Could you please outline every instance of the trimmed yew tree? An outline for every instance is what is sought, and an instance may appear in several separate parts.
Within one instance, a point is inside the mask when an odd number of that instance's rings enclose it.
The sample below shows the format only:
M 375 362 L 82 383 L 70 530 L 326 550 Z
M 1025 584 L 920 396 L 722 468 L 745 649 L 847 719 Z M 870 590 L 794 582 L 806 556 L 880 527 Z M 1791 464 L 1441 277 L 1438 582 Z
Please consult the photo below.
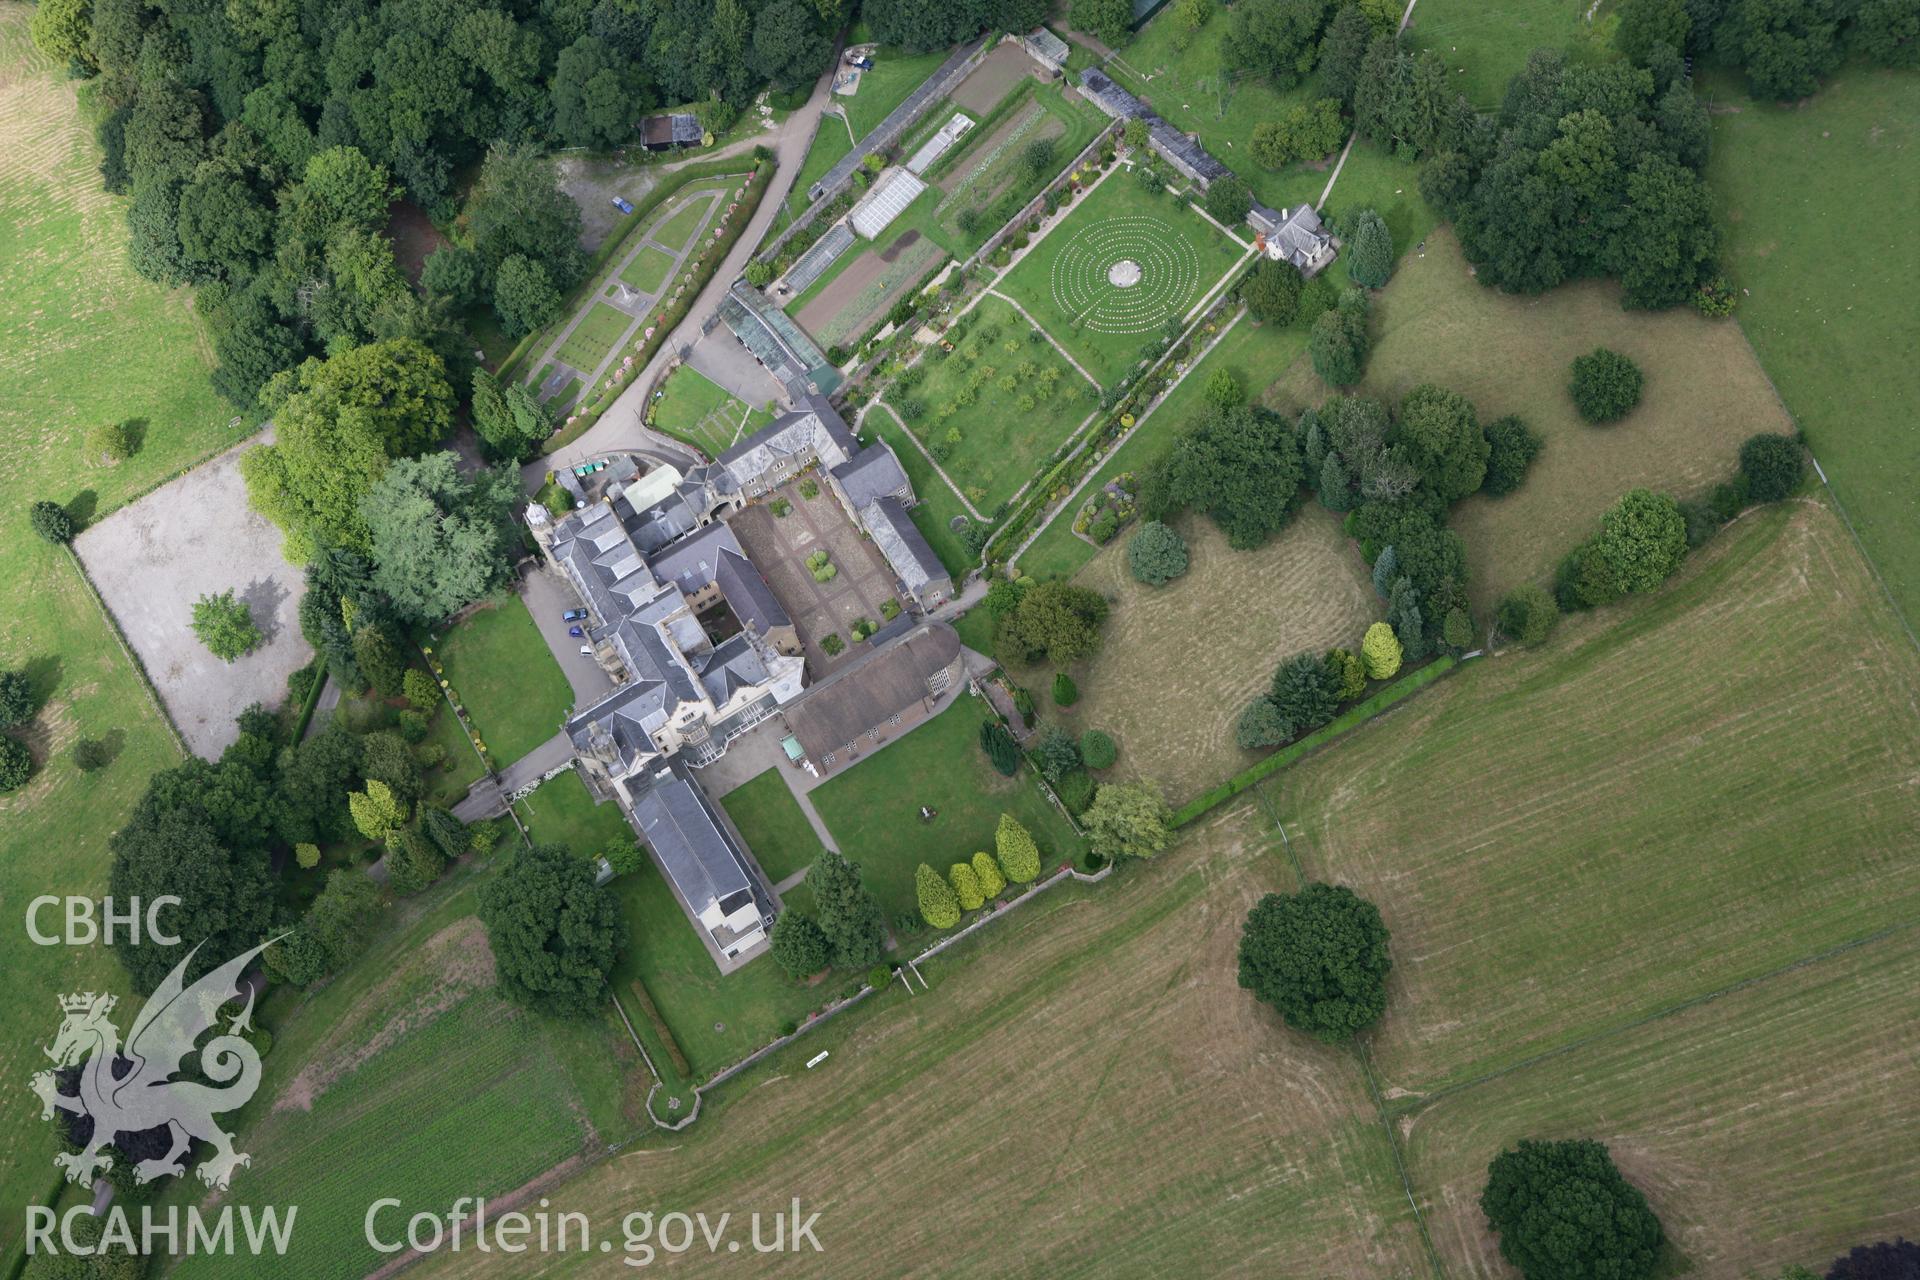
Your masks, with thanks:
M 974 854 L 971 860 L 972 869 L 984 900 L 996 899 L 1006 886 L 1006 880 L 992 855 L 984 851 L 979 851 Z
M 1401 646 L 1391 626 L 1383 621 L 1370 625 L 1363 637 L 1361 657 L 1368 676 L 1373 679 L 1387 679 L 1397 673 L 1401 666 L 1402 656 Z
M 1330 1043 L 1343 1042 L 1378 1019 L 1385 1009 L 1385 981 L 1392 964 L 1388 949 L 1389 933 L 1376 907 L 1343 886 L 1315 882 L 1296 894 L 1267 894 L 1254 906 L 1245 923 L 1239 950 L 1239 984 L 1279 1011 L 1288 1025 Z
M 1032 836 L 1022 824 L 1010 814 L 1002 813 L 996 832 L 996 854 L 1000 866 L 1010 883 L 1029 884 L 1038 877 L 1040 870 L 1040 859 L 1038 847 Z
M 952 887 L 930 866 L 923 862 L 916 867 L 915 878 L 916 895 L 920 914 L 931 927 L 942 930 L 952 928 L 962 916 L 960 903 Z
M 1498 1235 L 1501 1255 L 1528 1280 L 1645 1280 L 1653 1274 L 1663 1238 L 1662 1227 L 1641 1192 L 1624 1180 L 1603 1144 L 1592 1140 L 1524 1141 L 1493 1159 L 1479 1206 Z
M 978 910 L 984 903 L 985 897 L 981 883 L 970 862 L 956 862 L 949 868 L 948 879 L 961 911 Z
M 829 966 L 832 946 L 817 922 L 810 915 L 791 910 L 782 912 L 777 918 L 770 935 L 770 952 L 775 961 L 791 978 L 805 978 Z

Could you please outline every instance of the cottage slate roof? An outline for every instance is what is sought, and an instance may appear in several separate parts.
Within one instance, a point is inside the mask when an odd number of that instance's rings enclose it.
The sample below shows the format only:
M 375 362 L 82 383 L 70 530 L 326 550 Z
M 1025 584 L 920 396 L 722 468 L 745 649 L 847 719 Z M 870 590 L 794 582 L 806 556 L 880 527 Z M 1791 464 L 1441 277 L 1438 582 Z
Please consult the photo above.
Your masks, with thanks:
M 888 496 L 879 499 L 860 509 L 861 521 L 903 585 L 917 595 L 931 583 L 950 579 L 932 548 L 914 525 L 903 504 L 896 497 Z
M 725 471 L 736 491 L 760 478 L 787 459 L 817 456 L 829 469 L 844 463 L 858 448 L 857 442 L 838 414 L 823 397 L 810 396 L 803 399 L 800 407 L 778 417 L 772 424 L 718 455 L 717 466 Z
M 823 760 L 874 728 L 887 724 L 891 717 L 913 707 L 932 693 L 928 679 L 957 660 L 962 645 L 956 632 L 945 623 L 928 622 L 905 637 L 863 656 L 787 705 L 783 711 L 789 728 L 812 759 Z
M 1289 212 L 1270 238 L 1279 245 L 1283 255 L 1298 266 L 1318 255 L 1328 246 L 1330 240 L 1316 211 L 1308 204 L 1304 203 Z
M 633 825 L 696 914 L 717 902 L 728 912 L 746 903 L 739 895 L 755 896 L 755 881 L 746 868 L 745 859 L 698 786 L 677 762 L 654 773 L 645 786 L 632 792 Z
M 890 447 L 881 439 L 860 450 L 848 461 L 833 469 L 832 473 L 856 511 L 884 496 L 896 495 L 904 489 L 910 490 L 909 478 Z

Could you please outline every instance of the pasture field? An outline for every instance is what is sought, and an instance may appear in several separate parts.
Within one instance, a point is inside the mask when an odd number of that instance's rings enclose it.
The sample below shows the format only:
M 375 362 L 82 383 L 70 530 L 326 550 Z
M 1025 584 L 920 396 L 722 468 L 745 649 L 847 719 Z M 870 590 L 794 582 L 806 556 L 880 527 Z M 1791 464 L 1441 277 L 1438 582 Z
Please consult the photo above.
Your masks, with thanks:
M 1279 535 L 1257 550 L 1234 551 L 1210 519 L 1188 516 L 1175 522 L 1190 547 L 1191 563 L 1186 575 L 1158 589 L 1138 583 L 1128 569 L 1125 544 L 1132 525 L 1081 570 L 1074 581 L 1106 596 L 1113 606 L 1100 653 L 1072 671 L 1083 696 L 1072 708 L 1042 707 L 1042 718 L 1058 720 L 1075 732 L 1097 727 L 1112 733 L 1123 747 L 1116 774 L 1152 778 L 1175 807 L 1249 766 L 1265 753 L 1242 751 L 1234 740 L 1234 724 L 1247 703 L 1268 689 L 1275 666 L 1295 653 L 1341 646 L 1357 651 L 1362 632 L 1383 614 L 1363 563 L 1333 514 L 1309 503 Z M 1024 682 L 1038 691 L 1050 676 L 1040 671 Z
M 861 864 L 863 878 L 889 918 L 918 911 L 913 884 L 915 868 L 924 861 L 942 871 L 980 850 L 992 851 L 1000 814 L 1012 813 L 1033 835 L 1040 848 L 1043 874 L 1078 858 L 1082 844 L 1062 814 L 1049 803 L 1026 768 L 1009 778 L 996 773 L 978 744 L 979 725 L 991 714 L 985 702 L 970 695 L 959 697 L 940 715 L 886 744 L 809 794 L 845 857 Z M 918 816 L 923 805 L 937 812 L 930 822 Z
M 1700 1276 L 1775 1276 L 1789 1262 L 1821 1268 L 1855 1244 L 1912 1232 L 1914 1187 L 1920 1182 L 1920 1146 L 1887 1138 L 1910 1122 L 1916 1033 L 1920 1020 L 1920 939 L 1910 924 L 1892 936 L 1596 1042 L 1438 1100 L 1399 1120 L 1410 1169 L 1449 1276 L 1511 1277 L 1476 1206 L 1488 1161 L 1520 1136 L 1591 1137 L 1606 1142 L 1626 1176 L 1647 1195 L 1678 1255 Z
M 91 127 L 75 98 L 75 83 L 31 46 L 28 4 L 0 3 L 0 305 L 0 546 L 0 667 L 27 670 L 40 711 L 28 726 L 12 731 L 32 752 L 35 773 L 23 789 L 0 798 L 0 899 L 16 904 L 38 894 L 97 896 L 106 890 L 107 838 L 130 811 L 153 771 L 179 762 L 179 749 L 134 666 L 127 660 L 68 552 L 40 541 L 28 528 L 28 505 L 42 498 L 62 502 L 87 520 L 117 508 L 173 473 L 242 439 L 252 425 L 226 426 L 232 412 L 210 387 L 211 348 L 186 292 L 167 292 L 135 276 L 126 257 L 125 201 L 101 191 Z M 0 1072 L 24 1082 L 58 1027 L 57 993 L 90 990 L 129 994 L 120 968 L 104 947 L 38 947 L 29 942 L 18 915 L 0 933 L 0 965 L 9 977 L 0 1011 L 17 1032 L 0 1045 Z M 0 1269 L 9 1266 L 20 1243 L 24 1207 L 55 1188 L 53 1128 L 33 1105 L 0 1107 Z M 140 452 L 115 466 L 88 458 L 83 435 L 96 424 L 132 418 L 144 420 Z M 80 737 L 101 738 L 115 755 L 110 766 L 84 775 L 70 761 Z
M 1003 298 L 988 295 L 968 315 L 965 332 L 952 353 L 931 347 L 916 364 L 911 388 L 901 389 L 897 383 L 888 391 L 888 406 L 905 418 L 974 505 L 985 512 L 1012 498 L 1033 476 L 1043 461 L 1079 428 L 1098 405 L 1098 389 Z
M 909 999 L 895 986 L 706 1098 L 700 1122 L 641 1153 L 604 1163 L 553 1193 L 555 1207 L 610 1221 L 639 1203 L 770 1211 L 799 1194 L 806 1212 L 818 1210 L 822 1249 L 783 1256 L 783 1273 L 864 1280 L 936 1266 L 941 1275 L 1080 1274 L 1313 1276 L 1378 1280 L 1427 1275 L 1424 1250 L 1355 1055 L 1281 1031 L 1278 1018 L 1235 985 L 1233 957 L 1243 914 L 1261 892 L 1293 887 L 1286 865 L 1242 806 L 1169 852 L 1101 886 L 1058 886 L 923 967 L 932 991 Z M 512 1260 L 472 1253 L 428 1261 L 426 1274 L 512 1276 Z M 691 1266 L 702 1274 L 744 1275 L 765 1265 L 703 1253 Z M 555 1274 L 601 1274 L 604 1258 L 550 1258 Z M 801 1064 L 824 1049 L 832 1056 L 812 1072 Z
M 1217 367 L 1231 370 L 1251 398 L 1259 398 L 1276 409 L 1291 413 L 1301 406 L 1268 398 L 1265 389 L 1305 350 L 1307 331 L 1299 326 L 1256 325 L 1243 311 L 1189 375 L 1145 418 L 1138 423 L 1129 439 L 1100 466 L 1077 498 L 1063 508 L 1016 564 L 1023 572 L 1038 577 L 1071 576 L 1095 557 L 1101 549 L 1073 532 L 1072 523 L 1081 506 L 1100 486 L 1128 471 L 1138 471 L 1159 455 L 1180 431 L 1196 424 L 1205 413 L 1203 394 L 1205 380 Z M 1116 541 L 1124 540 L 1136 526 L 1124 528 Z
M 1736 470 L 1738 445 L 1753 433 L 1791 430 L 1790 420 L 1736 325 L 1703 319 L 1686 307 L 1654 313 L 1621 310 L 1617 285 L 1602 281 L 1577 281 L 1539 297 L 1507 295 L 1474 282 L 1449 231 L 1428 236 L 1426 251 L 1406 257 L 1378 300 L 1373 322 L 1375 345 L 1360 391 L 1395 402 L 1416 384 L 1433 383 L 1458 391 L 1474 403 L 1482 423 L 1515 413 L 1546 440 L 1521 488 L 1501 499 L 1475 495 L 1455 505 L 1448 521 L 1466 542 L 1472 603 L 1483 617 L 1500 595 L 1524 581 L 1545 581 L 1562 555 L 1597 528 L 1600 515 L 1626 490 L 1643 486 L 1685 497 L 1701 493 Z M 1606 426 L 1589 426 L 1577 415 L 1567 390 L 1571 360 L 1601 345 L 1622 352 L 1637 362 L 1646 378 L 1642 402 L 1626 419 Z M 1304 359 L 1274 391 L 1298 407 L 1318 403 L 1329 394 Z
M 444 676 L 458 696 L 497 767 L 503 768 L 556 734 L 572 704 L 573 692 L 526 607 L 518 597 L 479 608 L 447 633 L 431 642 L 443 665 Z
M 736 441 L 770 423 L 772 418 L 761 409 L 752 409 L 693 368 L 683 365 L 666 380 L 660 397 L 652 406 L 652 426 L 665 434 L 693 445 L 711 458 L 720 454 Z
M 1379 904 L 1396 942 L 1387 1013 L 1374 1036 L 1374 1057 L 1390 1097 L 1416 1099 L 1914 919 L 1920 902 L 1913 779 L 1920 776 L 1920 659 L 1831 508 L 1811 498 L 1750 512 L 1721 533 L 1658 596 L 1567 621 L 1547 649 L 1470 662 L 1444 684 L 1288 771 L 1275 793 L 1309 875 L 1359 887 Z
M 395 1215 L 402 1232 L 406 1214 L 468 1194 L 503 1198 L 568 1159 L 595 1154 L 634 1131 L 646 1075 L 613 1015 L 579 1022 L 538 1017 L 499 996 L 485 930 L 476 916 L 477 892 L 493 869 L 470 862 L 453 867 L 444 883 L 391 909 L 373 945 L 333 982 L 294 1001 L 270 1024 L 276 1038 L 255 1100 L 233 1118 L 253 1165 L 237 1172 L 226 1203 L 299 1205 L 297 1245 L 275 1264 L 275 1275 L 322 1276 L 369 1273 L 387 1259 L 366 1245 L 361 1224 L 372 1200 L 399 1196 L 408 1206 Z M 258 1275 L 258 1260 L 239 1254 L 182 1259 L 169 1274 L 182 1277 Z M 197 1200 L 204 1188 L 192 1178 L 170 1182 L 163 1203 Z
M 1713 98 L 1713 155 L 1707 173 L 1724 215 L 1724 265 L 1742 294 L 1736 318 L 1814 449 L 1863 541 L 1911 625 L 1920 626 L 1920 454 L 1913 441 L 1913 408 L 1920 403 L 1920 363 L 1912 358 L 1920 311 L 1914 289 L 1893 283 L 1920 275 L 1920 251 L 1914 236 L 1915 166 L 1920 163 L 1920 76 L 1852 66 L 1803 103 L 1755 103 L 1727 78 L 1710 77 L 1702 87 Z M 1881 266 L 1868 272 L 1837 270 L 1822 241 L 1829 204 L 1820 193 L 1845 191 L 1848 251 Z
M 885 406 L 877 410 L 870 407 L 862 411 L 857 430 L 865 443 L 879 437 L 892 448 L 912 483 L 917 502 L 908 512 L 916 527 L 925 536 L 946 569 L 957 580 L 978 563 L 978 556 L 971 552 L 954 526 L 956 520 L 971 522 L 972 518 L 965 510 L 957 493 L 943 480 L 897 418 Z
M 553 353 L 559 360 L 588 375 L 592 375 L 629 329 L 637 323 L 635 317 L 604 302 L 595 301 L 586 314 Z
M 770 882 L 775 884 L 809 865 L 821 848 L 820 840 L 794 798 L 778 768 L 768 770 L 726 794 L 719 801 Z
M 1269 170 L 1254 161 L 1250 145 L 1256 125 L 1277 119 L 1290 106 L 1308 104 L 1320 95 L 1316 77 L 1288 90 L 1276 89 L 1266 78 L 1231 70 L 1225 48 L 1232 17 L 1222 6 L 1182 51 L 1177 45 L 1186 32 L 1171 4 L 1154 16 L 1104 69 L 1119 85 L 1139 97 L 1177 129 L 1198 134 L 1203 145 L 1250 185 L 1258 199 L 1275 209 L 1318 200 L 1339 153 L 1313 162 L 1291 164 L 1280 170 Z
M 1183 201 L 1167 194 L 1148 194 L 1124 172 L 1117 172 L 1077 204 L 1001 281 L 998 290 L 1016 301 L 1103 385 L 1112 385 L 1139 365 L 1142 345 L 1160 335 L 1168 318 L 1183 319 L 1241 259 L 1244 250 Z
M 1616 5 L 1596 6 L 1589 0 L 1418 0 L 1407 35 L 1414 47 L 1434 50 L 1448 67 L 1450 85 L 1482 112 L 1499 108 L 1509 80 L 1523 69 L 1530 54 L 1539 47 L 1565 50 L 1572 60 L 1594 62 L 1611 60 Z M 1601 8 L 1608 10 L 1590 23 L 1585 15 Z

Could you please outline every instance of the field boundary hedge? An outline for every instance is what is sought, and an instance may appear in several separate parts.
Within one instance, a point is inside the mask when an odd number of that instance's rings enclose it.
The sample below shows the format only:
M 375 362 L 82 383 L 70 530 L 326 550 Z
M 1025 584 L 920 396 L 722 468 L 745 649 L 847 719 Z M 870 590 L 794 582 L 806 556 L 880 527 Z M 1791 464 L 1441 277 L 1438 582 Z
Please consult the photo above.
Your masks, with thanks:
M 1364 723 L 1454 670 L 1460 660 L 1445 655 L 1391 684 L 1384 687 L 1312 733 L 1279 750 L 1176 810 L 1172 823 L 1175 829 L 1186 825 L 1274 773 Z

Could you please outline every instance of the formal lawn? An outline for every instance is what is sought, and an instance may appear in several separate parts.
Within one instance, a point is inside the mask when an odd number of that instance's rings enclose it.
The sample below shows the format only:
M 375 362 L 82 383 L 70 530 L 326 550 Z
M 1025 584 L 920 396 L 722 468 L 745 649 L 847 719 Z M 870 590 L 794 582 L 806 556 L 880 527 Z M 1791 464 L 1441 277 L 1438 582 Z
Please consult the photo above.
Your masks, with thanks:
M 944 566 L 957 582 L 980 558 L 968 548 L 961 531 L 975 522 L 951 487 L 943 480 L 900 422 L 884 409 L 871 409 L 862 417 L 859 430 L 864 442 L 876 438 L 885 440 L 899 459 L 912 484 L 918 503 L 908 512 L 915 525 L 927 539 Z
M 583 1021 L 546 1018 L 511 1004 L 498 993 L 486 930 L 476 915 L 479 890 L 516 846 L 504 843 L 487 866 L 460 865 L 428 893 L 384 914 L 366 951 L 336 979 L 313 992 L 269 1004 L 268 1024 L 276 1036 L 260 1089 L 250 1106 L 228 1117 L 253 1160 L 220 1198 L 224 1204 L 300 1206 L 293 1248 L 273 1265 L 276 1276 L 313 1277 L 366 1273 L 382 1263 L 361 1229 L 369 1204 L 382 1195 L 446 1204 L 463 1195 L 505 1196 L 569 1157 L 596 1153 L 635 1134 L 646 1075 L 612 1012 Z M 231 1256 L 199 1256 L 177 1270 L 185 1276 L 255 1276 L 259 1262 L 242 1250 Z M 166 1203 L 200 1201 L 204 1188 L 192 1178 L 171 1181 Z M 406 1209 L 397 1213 L 397 1233 L 405 1230 Z
M 1217 368 L 1230 369 L 1251 397 L 1258 397 L 1305 350 L 1307 331 L 1301 326 L 1256 325 L 1243 312 L 1200 362 L 1164 400 L 1139 422 L 1128 440 L 1101 465 L 1076 500 L 1064 507 L 1030 548 L 1019 557 L 1016 564 L 1026 574 L 1038 577 L 1071 576 L 1096 555 L 1098 548 L 1071 530 L 1076 511 L 1099 487 L 1129 471 L 1137 472 L 1156 458 L 1180 432 L 1194 425 L 1206 414 L 1202 391 L 1207 377 Z M 1290 412 L 1295 406 L 1269 401 L 1270 407 Z
M 789 789 L 779 767 L 767 771 L 725 795 L 720 803 L 772 884 L 806 868 L 821 849 L 820 841 Z
M 610 982 L 636 1022 L 640 1013 L 631 1003 L 630 982 L 642 980 L 690 1065 L 697 1083 L 777 1037 L 789 1023 L 797 1023 L 850 985 L 858 986 L 858 975 L 841 975 L 811 986 L 789 980 L 769 956 L 764 954 L 724 977 L 651 858 L 635 873 L 617 878 L 611 884 L 631 933 L 630 943 Z
M 695 446 L 710 457 L 719 455 L 739 439 L 770 423 L 772 417 L 761 408 L 747 406 L 690 366 L 683 365 L 666 380 L 659 397 L 651 407 L 653 428 Z
M 525 605 L 518 597 L 477 610 L 449 633 L 431 642 L 447 679 L 460 698 L 497 767 L 502 769 L 558 733 L 574 699 L 571 690 Z
M 974 505 L 984 513 L 1013 497 L 1032 478 L 1042 462 L 1086 421 L 1098 405 L 1098 389 L 1008 302 L 990 295 L 971 311 L 953 352 L 931 347 L 907 377 L 913 384 L 903 390 L 897 382 L 887 393 L 887 404 L 902 415 Z
M 1742 295 L 1737 320 L 1796 419 L 1911 625 L 1920 624 L 1920 452 L 1915 443 L 1914 408 L 1920 404 L 1920 362 L 1913 358 L 1920 321 L 1920 295 L 1908 285 L 1920 272 L 1920 242 L 1914 234 L 1916 144 L 1920 142 L 1920 76 L 1855 67 L 1834 78 L 1815 97 L 1795 104 L 1755 103 L 1724 78 L 1712 77 L 1714 148 L 1708 176 L 1724 215 L 1724 263 Z M 1847 254 L 1876 266 L 1868 271 L 1835 270 L 1825 192 L 1845 192 Z
M 714 200 L 711 187 L 690 187 L 687 193 L 678 197 L 671 213 L 667 214 L 648 232 L 647 239 L 674 252 L 683 251 L 712 211 Z
M 673 267 L 675 260 L 673 255 L 652 245 L 645 245 L 620 273 L 620 281 L 638 293 L 651 294 L 659 291 Z
M 1441 685 L 1287 771 L 1273 796 L 1309 876 L 1352 885 L 1376 900 L 1394 934 L 1396 965 L 1373 1055 L 1390 1097 L 1423 1097 L 1915 918 L 1920 902 L 1912 781 L 1920 772 L 1920 659 L 1837 518 L 1823 502 L 1804 500 L 1753 511 L 1728 528 L 1658 595 L 1567 622 L 1545 649 L 1469 663 Z M 1712 663 L 1671 661 L 1711 646 Z
M 106 623 L 70 555 L 31 534 L 27 507 L 40 498 L 64 503 L 83 520 L 101 517 L 192 463 L 219 453 L 252 431 L 210 388 L 211 343 L 185 291 L 166 292 L 135 275 L 127 259 L 126 200 L 102 194 L 92 126 L 75 100 L 78 83 L 33 48 L 27 35 L 31 6 L 11 2 L 0 6 L 0 360 L 0 546 L 0 669 L 27 669 L 40 710 L 31 724 L 9 732 L 31 751 L 35 772 L 24 788 L 0 798 L 0 898 L 15 904 L 43 894 L 99 897 L 107 888 L 108 838 L 127 816 L 153 771 L 177 763 L 181 753 L 145 686 Z M 0 935 L 0 967 L 9 975 L 0 1011 L 17 1031 L 0 1050 L 0 1070 L 19 1082 L 47 1063 L 42 1050 L 59 1026 L 58 991 L 110 990 L 131 1000 L 121 969 L 104 946 L 33 946 L 17 913 Z M 54 1127 L 32 1105 L 0 1107 L 0 1267 L 10 1267 L 20 1245 L 24 1206 L 56 1188 Z M 83 435 L 96 424 L 135 419 L 144 433 L 139 451 L 127 461 L 108 465 L 88 456 Z M 72 748 L 81 737 L 102 739 L 115 758 L 106 768 L 84 775 L 72 764 Z
M 863 877 L 889 917 L 916 912 L 913 873 L 923 860 L 942 870 L 980 850 L 992 851 L 1000 814 L 1009 812 L 1033 834 L 1041 849 L 1043 872 L 1076 859 L 1083 846 L 1062 815 L 1046 800 L 1026 770 L 1006 779 L 995 771 L 978 745 L 979 726 L 989 713 L 984 702 L 964 695 L 945 711 L 814 790 L 810 796 L 845 856 L 861 864 Z M 931 822 L 919 817 L 922 806 L 937 811 Z
M 1151 194 L 1123 170 L 1076 203 L 1072 210 L 997 286 L 1061 342 L 1098 382 L 1111 386 L 1140 363 L 1142 345 L 1161 334 L 1168 319 L 1182 320 L 1241 259 L 1245 251 L 1184 202 L 1167 193 Z
M 635 841 L 635 833 L 615 802 L 596 804 L 577 772 L 570 770 L 542 783 L 539 788 L 516 804 L 516 808 L 534 843 L 561 843 L 582 858 L 595 858 L 612 846 Z
M 596 301 L 554 353 L 559 359 L 590 378 L 620 341 L 629 328 L 636 323 L 635 318 L 627 313 L 603 302 Z

